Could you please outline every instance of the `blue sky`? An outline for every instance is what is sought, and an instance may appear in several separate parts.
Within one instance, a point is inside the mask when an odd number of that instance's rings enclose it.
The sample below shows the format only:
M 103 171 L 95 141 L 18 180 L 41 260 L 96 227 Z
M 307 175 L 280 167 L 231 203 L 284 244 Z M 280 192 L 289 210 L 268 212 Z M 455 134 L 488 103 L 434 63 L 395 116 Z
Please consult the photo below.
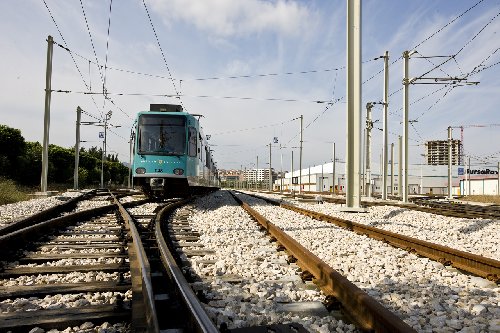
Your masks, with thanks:
M 154 96 L 181 94 L 180 100 L 188 112 L 201 114 L 205 133 L 209 134 L 219 168 L 254 167 L 258 155 L 260 168 L 269 160 L 268 144 L 277 136 L 280 143 L 273 145 L 273 167 L 280 168 L 280 145 L 288 147 L 282 149 L 284 169 L 290 169 L 291 147 L 298 147 L 299 115 L 304 115 L 304 167 L 331 160 L 332 142 L 336 143 L 337 157 L 344 160 L 346 116 L 345 90 L 346 1 L 168 0 L 145 0 L 162 52 L 158 45 L 142 0 L 114 0 L 111 7 L 108 0 L 24 0 L 0 2 L 0 44 L 2 52 L 1 73 L 0 123 L 20 129 L 27 141 L 42 141 L 47 36 L 51 34 L 56 42 L 70 48 L 80 73 L 67 50 L 54 46 L 52 88 L 72 93 L 52 93 L 50 142 L 65 147 L 74 146 L 77 105 L 85 109 L 82 121 L 94 121 L 110 110 L 114 113 L 110 123 L 122 126 L 109 132 L 107 150 L 118 153 L 121 160 L 128 161 L 128 140 L 135 113 L 148 108 L 150 103 L 180 103 L 178 98 Z M 494 0 L 363 0 L 362 5 L 363 102 L 382 101 L 383 83 L 382 59 L 372 60 L 390 51 L 389 142 L 397 143 L 397 135 L 402 134 L 402 52 L 417 47 L 415 56 L 457 56 L 429 73 L 427 77 L 463 77 L 481 63 L 481 71 L 468 76 L 469 81 L 480 82 L 478 86 L 411 85 L 410 90 L 410 119 L 415 120 L 410 127 L 410 163 L 421 163 L 425 141 L 447 139 L 447 126 L 500 124 L 499 107 L 500 98 L 500 44 L 500 0 Z M 473 156 L 473 162 L 495 165 L 500 158 L 500 126 L 464 128 L 465 151 Z M 374 165 L 378 165 L 382 141 L 381 106 L 373 109 L 374 121 L 372 156 Z M 412 58 L 410 62 L 410 77 L 419 77 L 448 58 Z M 82 126 L 83 147 L 99 146 L 98 127 Z M 95 94 L 93 99 L 82 92 L 101 92 L 106 58 L 106 87 L 111 101 Z M 453 130 L 453 138 L 460 138 L 459 128 Z M 332 106 L 318 101 L 334 101 Z

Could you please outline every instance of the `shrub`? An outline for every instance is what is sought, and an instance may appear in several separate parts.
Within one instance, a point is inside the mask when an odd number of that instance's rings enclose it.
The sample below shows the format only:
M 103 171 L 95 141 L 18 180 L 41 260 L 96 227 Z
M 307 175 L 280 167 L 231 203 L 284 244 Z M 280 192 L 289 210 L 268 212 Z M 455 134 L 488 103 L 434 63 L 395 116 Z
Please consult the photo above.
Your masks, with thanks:
M 29 196 L 24 192 L 11 180 L 1 179 L 0 177 L 0 205 L 12 203 L 20 201 L 27 200 Z

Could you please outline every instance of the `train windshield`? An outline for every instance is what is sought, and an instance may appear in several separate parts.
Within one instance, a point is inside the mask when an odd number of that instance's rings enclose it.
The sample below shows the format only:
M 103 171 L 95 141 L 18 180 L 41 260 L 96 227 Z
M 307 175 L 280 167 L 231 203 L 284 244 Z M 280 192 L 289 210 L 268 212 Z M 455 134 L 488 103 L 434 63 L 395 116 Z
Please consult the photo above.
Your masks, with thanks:
M 138 137 L 138 153 L 141 154 L 164 155 L 181 155 L 185 154 L 186 140 L 186 136 L 185 117 L 180 116 L 160 115 L 142 115 L 139 120 Z

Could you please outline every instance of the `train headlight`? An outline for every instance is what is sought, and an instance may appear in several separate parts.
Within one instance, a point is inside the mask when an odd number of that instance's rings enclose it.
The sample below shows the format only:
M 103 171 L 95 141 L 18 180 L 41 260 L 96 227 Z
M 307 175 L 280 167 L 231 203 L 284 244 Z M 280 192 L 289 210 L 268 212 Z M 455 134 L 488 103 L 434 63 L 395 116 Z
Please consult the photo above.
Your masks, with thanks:
M 144 174 L 146 173 L 146 169 L 142 167 L 137 168 L 135 171 L 137 174 Z
M 173 173 L 176 175 L 182 175 L 184 174 L 184 170 L 180 168 L 177 168 L 173 170 Z

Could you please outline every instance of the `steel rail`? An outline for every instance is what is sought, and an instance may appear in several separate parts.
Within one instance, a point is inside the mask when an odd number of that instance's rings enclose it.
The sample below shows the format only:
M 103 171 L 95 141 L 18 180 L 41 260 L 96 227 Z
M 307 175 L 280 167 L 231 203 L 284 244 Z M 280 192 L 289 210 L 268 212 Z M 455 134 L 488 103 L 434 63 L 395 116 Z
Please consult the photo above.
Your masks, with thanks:
M 160 211 L 155 219 L 155 233 L 161 255 L 161 260 L 168 269 L 167 272 L 172 280 L 179 286 L 179 290 L 182 301 L 191 314 L 188 325 L 188 331 L 191 332 L 215 333 L 219 332 L 216 327 L 210 319 L 191 288 L 190 284 L 186 280 L 180 267 L 179 267 L 170 251 L 164 237 L 163 230 L 166 225 L 167 218 L 175 209 L 187 203 L 193 199 L 189 198 L 171 204 L 161 209 Z
M 358 325 L 362 329 L 367 331 L 382 332 L 417 332 L 394 314 L 384 307 L 373 298 L 367 294 L 304 247 L 283 231 L 254 210 L 246 203 L 239 198 L 232 192 L 230 192 L 238 203 L 282 245 L 284 246 L 291 255 L 297 259 L 300 267 L 310 272 L 316 279 L 315 283 L 326 293 L 333 296 L 341 302 L 347 313 Z
M 97 195 L 97 190 L 92 190 L 79 196 L 66 201 L 54 206 L 47 209 L 34 214 L 23 218 L 14 219 L 11 223 L 1 228 L 0 229 L 0 235 L 4 235 L 19 229 L 27 227 L 40 222 L 55 218 L 62 213 L 72 210 L 77 206 L 78 202 L 91 198 Z
M 426 257 L 471 273 L 483 277 L 496 283 L 500 283 L 500 261 L 451 248 L 449 247 L 425 241 L 355 222 L 312 211 L 260 196 L 255 196 L 261 199 L 273 204 L 299 213 L 321 221 L 325 221 L 361 234 L 365 234 L 369 237 L 386 242 L 396 247 L 411 251 L 415 251 L 418 254 Z
M 127 211 L 114 195 L 112 195 L 115 203 L 125 223 L 126 230 L 129 234 L 128 250 L 130 261 L 130 268 L 132 284 L 132 324 L 136 332 L 151 332 L 155 333 L 160 332 L 155 306 L 154 296 L 151 278 L 149 261 L 145 252 L 140 235 L 133 220 Z

